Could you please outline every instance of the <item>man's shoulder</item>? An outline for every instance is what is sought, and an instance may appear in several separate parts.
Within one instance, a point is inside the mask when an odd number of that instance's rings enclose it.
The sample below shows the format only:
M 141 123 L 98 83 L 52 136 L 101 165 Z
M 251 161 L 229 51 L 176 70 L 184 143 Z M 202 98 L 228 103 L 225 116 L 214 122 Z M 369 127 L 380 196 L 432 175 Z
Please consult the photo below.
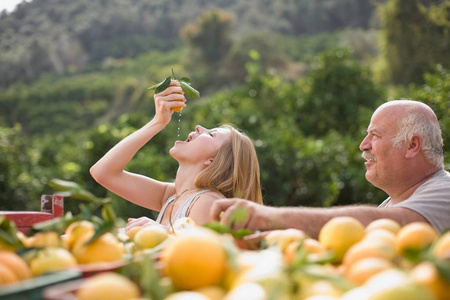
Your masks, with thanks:
M 437 172 L 425 182 L 415 190 L 415 191 L 408 200 L 428 199 L 428 198 L 441 200 L 450 201 L 450 173 L 444 170 L 441 170 Z

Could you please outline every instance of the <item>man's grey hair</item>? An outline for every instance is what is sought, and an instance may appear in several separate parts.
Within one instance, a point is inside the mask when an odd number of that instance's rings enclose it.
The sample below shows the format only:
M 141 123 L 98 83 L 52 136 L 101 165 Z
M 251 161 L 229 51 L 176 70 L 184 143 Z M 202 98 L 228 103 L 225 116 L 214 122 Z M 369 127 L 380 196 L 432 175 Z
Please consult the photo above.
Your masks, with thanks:
M 422 139 L 422 151 L 429 162 L 434 165 L 442 169 L 444 168 L 443 145 L 442 133 L 438 122 L 434 122 L 428 118 L 415 106 L 408 107 L 405 116 L 398 122 L 399 126 L 398 131 L 393 140 L 393 147 L 398 148 L 405 142 L 411 139 L 414 134 L 419 135 Z

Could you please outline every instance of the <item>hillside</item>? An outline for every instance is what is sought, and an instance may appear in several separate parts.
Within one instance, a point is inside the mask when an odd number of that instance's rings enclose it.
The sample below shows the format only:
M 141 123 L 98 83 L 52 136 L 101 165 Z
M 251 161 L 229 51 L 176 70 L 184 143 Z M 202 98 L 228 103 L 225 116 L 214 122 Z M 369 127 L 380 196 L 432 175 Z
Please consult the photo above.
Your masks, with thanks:
M 34 0 L 30 3 L 23 3 L 11 14 L 0 15 L 0 88 L 17 81 L 31 82 L 44 72 L 54 71 L 60 74 L 82 69 L 91 64 L 101 63 L 107 58 L 134 57 L 138 54 L 154 50 L 167 51 L 180 43 L 179 36 L 180 30 L 189 23 L 194 22 L 204 11 L 219 9 L 232 12 L 236 18 L 231 32 L 235 38 L 252 34 L 256 32 L 269 32 L 292 36 L 330 32 L 349 27 L 367 29 L 373 19 L 374 6 L 370 1 L 360 0 L 337 1 L 281 0 L 276 1 L 258 0 L 241 1 L 235 0 L 194 0 L 190 1 L 170 0 L 107 0 Z
M 40 194 L 52 192 L 46 184 L 49 179 L 56 178 L 76 181 L 99 196 L 112 197 L 118 211 L 137 216 L 147 213 L 100 188 L 89 174 L 89 169 L 112 145 L 147 122 L 154 114 L 153 93 L 146 88 L 166 78 L 173 68 L 177 76 L 188 76 L 201 94 L 201 99 L 188 99 L 188 106 L 178 118 L 130 163 L 129 170 L 165 181 L 172 181 L 178 164 L 167 154 L 175 139 L 182 139 L 198 124 L 211 128 L 223 123 L 233 123 L 254 139 L 261 165 L 261 179 L 266 203 L 272 205 L 299 205 L 324 206 L 365 202 L 378 204 L 386 195 L 365 181 L 358 145 L 366 130 L 371 113 L 378 104 L 392 98 L 420 99 L 434 108 L 442 122 L 445 146 L 450 143 L 450 121 L 448 109 L 450 1 L 422 1 L 423 5 L 438 2 L 444 5 L 426 7 L 410 0 L 391 0 L 380 6 L 367 5 L 372 1 L 346 0 L 311 1 L 307 0 L 192 1 L 116 0 L 35 0 L 22 5 L 13 13 L 0 15 L 0 209 L 34 209 Z M 79 209 L 77 203 L 68 203 L 67 210 Z

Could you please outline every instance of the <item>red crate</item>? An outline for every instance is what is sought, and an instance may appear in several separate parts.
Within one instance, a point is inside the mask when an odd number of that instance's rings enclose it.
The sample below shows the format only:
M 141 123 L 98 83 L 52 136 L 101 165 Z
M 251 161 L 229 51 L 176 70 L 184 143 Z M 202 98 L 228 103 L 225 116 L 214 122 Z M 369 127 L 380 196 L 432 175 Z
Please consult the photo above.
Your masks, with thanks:
M 0 211 L 0 216 L 4 216 L 8 219 L 13 221 L 16 225 L 19 231 L 26 233 L 30 230 L 33 225 L 40 222 L 63 216 L 64 212 L 64 196 L 53 194 L 55 195 L 42 195 L 41 200 L 41 212 L 33 211 Z

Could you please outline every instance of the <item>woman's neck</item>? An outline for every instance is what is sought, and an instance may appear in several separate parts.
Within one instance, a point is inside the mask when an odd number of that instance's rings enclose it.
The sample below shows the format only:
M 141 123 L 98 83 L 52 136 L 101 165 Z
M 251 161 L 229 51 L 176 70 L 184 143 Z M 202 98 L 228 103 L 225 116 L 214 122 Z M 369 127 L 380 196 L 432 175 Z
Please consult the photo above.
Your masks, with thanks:
M 195 179 L 199 173 L 200 171 L 195 167 L 182 167 L 180 166 L 177 172 L 177 173 L 175 181 L 175 190 L 177 195 L 187 190 L 189 191 L 198 190 L 195 186 Z

